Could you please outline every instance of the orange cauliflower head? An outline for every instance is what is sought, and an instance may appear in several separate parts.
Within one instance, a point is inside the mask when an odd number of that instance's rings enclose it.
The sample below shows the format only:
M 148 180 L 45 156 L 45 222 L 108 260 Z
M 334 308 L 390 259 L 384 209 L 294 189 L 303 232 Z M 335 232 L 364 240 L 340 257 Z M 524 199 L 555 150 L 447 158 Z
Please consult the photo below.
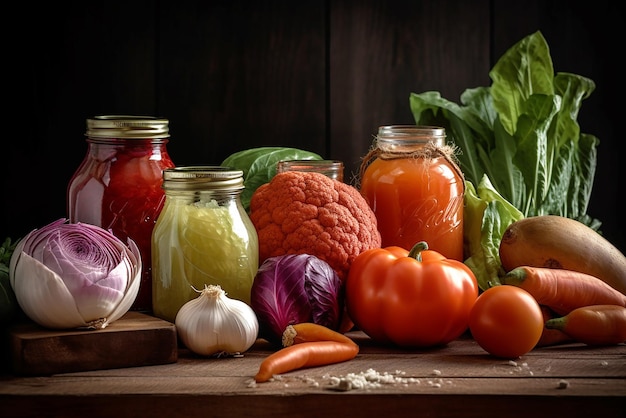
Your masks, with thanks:
M 337 273 L 341 279 L 345 280 L 352 261 L 363 251 L 381 246 L 381 238 L 374 213 L 358 190 L 352 186 L 318 173 L 293 171 L 276 174 L 271 180 L 258 188 L 252 196 L 250 204 L 250 217 L 258 234 L 260 263 L 270 257 L 288 254 L 308 254 L 313 255 L 327 262 Z

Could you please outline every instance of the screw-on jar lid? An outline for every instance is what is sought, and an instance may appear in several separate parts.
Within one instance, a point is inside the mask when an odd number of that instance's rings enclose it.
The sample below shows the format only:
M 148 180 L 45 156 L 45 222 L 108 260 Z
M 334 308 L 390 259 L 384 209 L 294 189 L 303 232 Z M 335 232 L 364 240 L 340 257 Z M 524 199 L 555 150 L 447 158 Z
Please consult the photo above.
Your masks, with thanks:
M 163 189 L 168 190 L 190 190 L 197 191 L 208 190 L 212 191 L 216 190 L 221 191 L 239 191 L 244 189 L 243 172 L 244 171 L 222 166 L 181 166 L 163 170 Z
M 139 139 L 154 139 L 169 138 L 169 121 L 165 119 L 148 116 L 114 115 L 103 115 L 87 119 L 87 127 L 86 136 L 92 138 L 116 138 Z

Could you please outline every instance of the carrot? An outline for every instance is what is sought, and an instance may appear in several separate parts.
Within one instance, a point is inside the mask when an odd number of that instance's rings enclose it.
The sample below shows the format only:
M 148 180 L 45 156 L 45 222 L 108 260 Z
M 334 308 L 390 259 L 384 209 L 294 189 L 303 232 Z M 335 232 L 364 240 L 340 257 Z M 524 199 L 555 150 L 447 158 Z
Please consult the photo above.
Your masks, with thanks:
M 589 305 L 613 305 L 626 306 L 626 296 L 603 281 L 594 276 L 584 273 L 570 270 L 541 267 L 521 266 L 510 271 L 500 279 L 503 284 L 518 286 L 529 292 L 536 299 L 539 304 L 548 306 L 558 314 L 565 315 L 577 308 Z
M 261 364 L 258 372 L 255 377 L 255 381 L 259 383 L 268 381 L 275 375 L 303 368 L 313 367 L 337 363 L 353 359 L 359 353 L 359 346 L 353 343 L 346 343 L 334 341 L 314 341 L 310 342 L 304 342 L 283 348 L 269 355 Z
M 348 337 L 325 326 L 309 322 L 305 322 L 287 326 L 282 337 L 282 344 L 285 347 L 304 342 L 321 341 L 333 341 L 350 344 L 355 344 L 353 340 Z
M 543 305 L 540 305 L 543 317 L 544 325 L 541 336 L 539 340 L 536 345 L 536 347 L 544 347 L 551 346 L 573 342 L 574 341 L 572 337 L 560 330 L 556 329 L 550 329 L 545 326 L 545 322 L 558 316 L 554 311 L 547 306 Z
M 547 267 L 577 271 L 597 277 L 622 293 L 626 295 L 626 256 L 603 236 L 585 224 L 576 220 L 562 216 L 554 215 L 540 215 L 523 218 L 510 224 L 505 231 L 502 237 L 499 249 L 500 260 L 503 268 L 508 271 L 520 266 Z
M 548 320 L 545 324 L 547 328 L 559 330 L 569 335 L 576 341 L 589 345 L 612 345 L 626 342 L 626 308 L 622 306 L 612 305 L 592 305 L 575 309 L 565 316 Z

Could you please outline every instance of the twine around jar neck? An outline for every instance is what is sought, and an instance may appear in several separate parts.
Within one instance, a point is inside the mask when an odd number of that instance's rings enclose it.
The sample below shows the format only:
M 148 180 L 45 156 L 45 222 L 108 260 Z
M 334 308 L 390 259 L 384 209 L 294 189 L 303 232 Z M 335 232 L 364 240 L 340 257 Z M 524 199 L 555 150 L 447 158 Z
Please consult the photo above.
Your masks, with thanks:
M 388 160 L 408 158 L 423 159 L 429 162 L 437 158 L 444 158 L 461 179 L 464 193 L 465 189 L 465 179 L 462 171 L 456 161 L 455 153 L 456 149 L 452 146 L 447 144 L 439 146 L 431 142 L 426 142 L 417 149 L 412 149 L 408 151 L 391 150 L 382 148 L 376 139 L 373 145 L 369 152 L 363 157 L 359 171 L 359 182 L 362 181 L 363 177 L 368 166 L 375 160 L 379 158 L 383 160 Z

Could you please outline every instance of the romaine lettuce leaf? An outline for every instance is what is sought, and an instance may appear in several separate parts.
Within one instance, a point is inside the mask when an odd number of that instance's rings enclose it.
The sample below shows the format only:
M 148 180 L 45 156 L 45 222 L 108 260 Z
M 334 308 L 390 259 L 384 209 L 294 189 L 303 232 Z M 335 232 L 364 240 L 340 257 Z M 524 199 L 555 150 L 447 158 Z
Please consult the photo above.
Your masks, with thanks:
M 602 223 L 586 214 L 591 194 L 596 166 L 598 138 L 581 132 L 576 119 L 582 103 L 595 89 L 595 82 L 582 76 L 563 72 L 555 74 L 547 43 L 541 32 L 537 31 L 524 38 L 504 53 L 489 73 L 492 83 L 489 87 L 468 88 L 461 96 L 461 105 L 448 101 L 437 92 L 411 93 L 409 99 L 411 110 L 417 125 L 437 125 L 445 128 L 449 144 L 457 148 L 456 157 L 467 182 L 479 188 L 466 187 L 466 219 L 470 219 L 465 238 L 466 263 L 475 269 L 483 285 L 497 281 L 497 249 L 503 232 L 515 218 L 553 214 L 576 219 L 597 230 Z M 480 237 L 477 233 L 476 217 L 482 222 Z
M 513 222 L 525 217 L 517 208 L 503 198 L 492 185 L 487 176 L 483 176 L 476 189 L 471 182 L 466 181 L 466 189 L 464 199 L 464 238 L 465 252 L 470 255 L 464 262 L 472 270 L 482 291 L 494 285 L 500 284 L 499 278 L 505 273 L 502 269 L 499 254 L 499 245 L 506 228 Z

